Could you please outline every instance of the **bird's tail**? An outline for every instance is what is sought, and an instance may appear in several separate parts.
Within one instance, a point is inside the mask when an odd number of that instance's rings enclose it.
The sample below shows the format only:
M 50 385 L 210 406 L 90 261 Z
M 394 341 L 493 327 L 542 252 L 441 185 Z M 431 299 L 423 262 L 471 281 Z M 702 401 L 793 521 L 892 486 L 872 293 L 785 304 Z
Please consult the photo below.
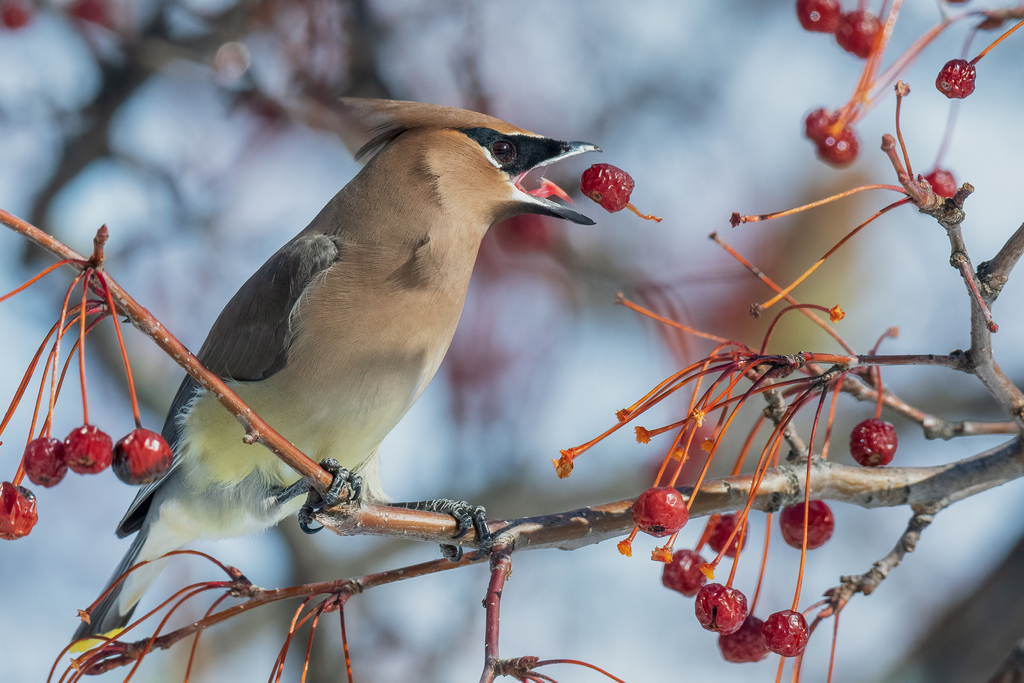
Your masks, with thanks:
M 122 575 L 139 562 L 153 559 L 152 548 L 145 548 L 150 536 L 150 525 L 144 524 L 129 549 L 114 571 L 106 586 L 109 590 L 100 602 L 90 612 L 89 621 L 80 623 L 72 639 L 77 641 L 71 648 L 71 652 L 82 652 L 103 643 L 97 637 L 114 637 L 129 623 L 139 601 L 167 563 L 167 559 L 159 559 L 135 570 L 122 579 Z M 163 548 L 155 557 L 164 554 Z

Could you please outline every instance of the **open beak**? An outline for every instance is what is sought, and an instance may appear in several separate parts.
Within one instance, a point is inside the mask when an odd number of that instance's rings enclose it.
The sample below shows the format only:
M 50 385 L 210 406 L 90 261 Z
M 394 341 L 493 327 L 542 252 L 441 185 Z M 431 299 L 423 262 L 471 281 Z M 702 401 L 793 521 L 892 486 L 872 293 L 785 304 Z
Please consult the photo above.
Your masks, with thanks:
M 566 201 L 571 201 L 569 195 L 553 182 L 545 178 L 540 179 L 540 187 L 533 190 L 526 190 L 522 185 L 523 180 L 532 171 L 569 157 L 589 152 L 601 152 L 600 148 L 593 143 L 578 142 L 562 142 L 559 153 L 538 163 L 531 168 L 516 176 L 513 180 L 516 189 L 523 193 L 526 198 L 521 198 L 522 202 L 533 204 L 535 208 L 534 213 L 560 218 L 584 225 L 595 225 L 594 221 L 586 216 L 550 199 L 551 196 L 556 196 Z

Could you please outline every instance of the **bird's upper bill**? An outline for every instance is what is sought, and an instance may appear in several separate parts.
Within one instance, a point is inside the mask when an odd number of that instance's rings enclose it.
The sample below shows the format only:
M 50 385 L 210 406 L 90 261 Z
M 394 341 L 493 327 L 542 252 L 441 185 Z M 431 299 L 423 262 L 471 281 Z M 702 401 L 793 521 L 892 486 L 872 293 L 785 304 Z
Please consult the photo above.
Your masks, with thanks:
M 555 147 L 554 155 L 541 159 L 530 167 L 510 177 L 515 190 L 523 194 L 516 199 L 523 202 L 535 204 L 539 213 L 550 215 L 586 225 L 593 225 L 594 221 L 580 213 L 550 199 L 553 195 L 571 204 L 572 200 L 568 194 L 554 182 L 542 176 L 539 180 L 540 186 L 528 191 L 522 184 L 529 173 L 534 170 L 572 156 L 593 151 L 601 152 L 600 148 L 593 144 L 584 142 L 566 142 L 546 140 L 548 148 Z

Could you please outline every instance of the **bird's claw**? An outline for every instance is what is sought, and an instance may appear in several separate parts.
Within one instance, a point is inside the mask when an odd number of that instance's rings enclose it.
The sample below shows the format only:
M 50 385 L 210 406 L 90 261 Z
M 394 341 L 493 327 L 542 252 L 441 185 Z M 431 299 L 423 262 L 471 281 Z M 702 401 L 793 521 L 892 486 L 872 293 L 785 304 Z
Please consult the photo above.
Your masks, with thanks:
M 458 528 L 452 539 L 459 539 L 466 535 L 471 529 L 475 531 L 480 544 L 480 551 L 476 556 L 489 552 L 491 538 L 491 534 L 487 526 L 485 509 L 481 506 L 472 505 L 464 501 L 455 501 L 447 499 L 439 499 L 412 503 L 391 504 L 396 507 L 447 514 L 455 519 Z M 454 562 L 460 561 L 463 557 L 463 548 L 455 544 L 442 544 L 441 548 L 442 556 Z
M 322 468 L 334 476 L 326 493 L 322 495 L 314 488 L 309 487 L 306 501 L 300 509 L 298 515 L 299 529 L 308 534 L 314 534 L 322 530 L 324 526 L 312 527 L 315 514 L 321 510 L 335 505 L 342 502 L 353 502 L 359 499 L 362 489 L 362 477 L 341 466 L 334 458 L 323 459 L 319 464 Z M 344 490 L 346 495 L 341 495 Z

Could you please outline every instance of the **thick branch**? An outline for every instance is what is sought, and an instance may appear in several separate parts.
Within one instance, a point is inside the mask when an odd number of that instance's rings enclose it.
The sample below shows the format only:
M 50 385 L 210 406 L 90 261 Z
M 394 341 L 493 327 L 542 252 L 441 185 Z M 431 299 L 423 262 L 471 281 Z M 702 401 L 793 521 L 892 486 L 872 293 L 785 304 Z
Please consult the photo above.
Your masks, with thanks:
M 911 505 L 922 509 L 933 506 L 944 507 L 962 499 L 1024 476 L 1024 448 L 1020 439 L 1014 439 L 991 450 L 957 462 L 939 466 L 919 468 L 870 468 L 818 461 L 812 464 L 811 498 L 844 502 L 867 508 Z M 488 524 L 498 541 L 516 550 L 543 548 L 575 549 L 627 534 L 632 528 L 631 499 L 552 514 L 511 520 L 489 520 Z M 457 529 L 455 521 L 447 515 L 372 505 L 341 505 L 319 513 L 316 519 L 339 535 L 365 534 L 415 539 L 449 545 Z M 769 513 L 802 501 L 807 472 L 806 463 L 783 465 L 767 470 L 752 507 Z M 704 482 L 690 509 L 691 518 L 735 511 L 745 506 L 753 480 L 751 475 L 739 475 Z M 474 548 L 479 543 L 472 531 L 454 542 Z M 687 497 L 692 492 L 689 487 L 680 489 Z
M 906 554 L 914 551 L 922 531 L 930 525 L 938 508 L 930 506 L 927 512 L 918 510 L 910 520 L 906 529 L 892 550 L 880 560 L 874 563 L 869 571 L 860 575 L 842 577 L 842 584 L 831 592 L 829 606 L 821 616 L 838 613 L 855 593 L 870 595 L 887 577 L 891 571 L 901 563 Z

